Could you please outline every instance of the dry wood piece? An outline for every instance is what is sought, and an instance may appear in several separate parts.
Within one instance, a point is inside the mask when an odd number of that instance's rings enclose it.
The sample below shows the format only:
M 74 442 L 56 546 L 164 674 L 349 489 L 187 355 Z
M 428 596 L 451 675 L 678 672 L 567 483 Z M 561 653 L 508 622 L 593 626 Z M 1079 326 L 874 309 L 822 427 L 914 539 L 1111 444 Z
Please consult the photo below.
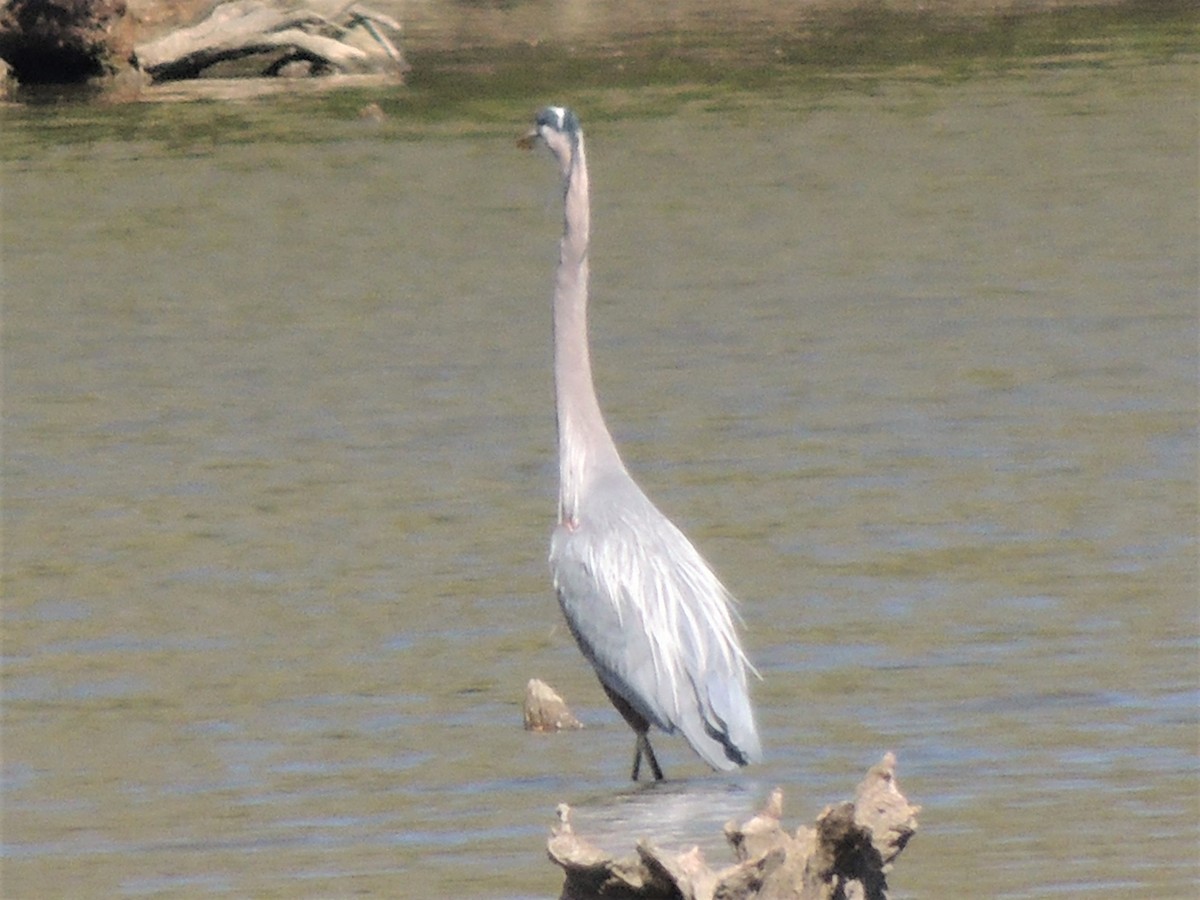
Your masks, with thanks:
M 524 706 L 524 726 L 526 730 L 545 732 L 583 728 L 582 723 L 574 716 L 561 696 L 544 682 L 537 679 L 531 679 L 527 685 Z
M 262 75 L 275 75 L 295 70 L 300 63 L 308 74 L 402 72 L 408 69 L 401 53 L 388 35 L 397 35 L 402 27 L 394 19 L 354 2 L 346 3 L 328 17 L 314 8 L 275 4 L 262 0 L 235 0 L 218 5 L 204 21 L 134 47 L 136 65 L 156 81 L 194 78 L 217 63 L 266 54 Z
M 671 898 L 692 900 L 886 900 L 886 873 L 917 827 L 918 807 L 910 804 L 896 786 L 894 754 L 889 753 L 871 769 L 856 791 L 855 800 L 827 807 L 811 828 L 802 826 L 792 835 L 781 826 L 783 792 L 776 787 L 761 812 L 740 825 L 730 822 L 724 830 L 738 862 L 717 872 L 709 868 L 697 847 L 684 853 L 668 853 L 647 840 L 638 841 L 635 856 L 617 859 L 574 834 L 567 805 L 558 807 L 558 821 L 547 844 L 550 858 L 566 872 L 560 900 Z

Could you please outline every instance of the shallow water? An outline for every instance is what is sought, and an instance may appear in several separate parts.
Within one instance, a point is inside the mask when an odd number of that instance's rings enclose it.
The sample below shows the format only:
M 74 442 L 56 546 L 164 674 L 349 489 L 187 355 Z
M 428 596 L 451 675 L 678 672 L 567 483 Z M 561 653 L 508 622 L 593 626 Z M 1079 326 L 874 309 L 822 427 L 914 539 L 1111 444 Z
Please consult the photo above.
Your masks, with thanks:
M 548 298 L 560 212 L 553 165 L 513 150 L 510 135 L 397 141 L 365 124 L 313 119 L 310 140 L 61 143 L 5 165 L 3 896 L 554 896 L 559 882 L 542 849 L 557 802 L 572 803 L 578 829 L 617 849 L 648 831 L 704 843 L 720 861 L 719 826 L 782 784 L 793 822 L 844 796 L 885 749 L 897 752 L 902 787 L 922 807 L 921 828 L 892 878 L 896 897 L 1185 897 L 1197 893 L 1197 164 L 1194 66 L 1050 69 L 947 85 L 900 79 L 820 98 L 779 97 L 731 110 L 600 121 L 588 133 L 595 195 L 593 342 L 602 401 L 633 471 L 714 562 L 741 600 L 748 644 L 764 676 L 755 693 L 769 759 L 737 776 L 709 775 L 676 738 L 655 743 L 672 782 L 638 789 L 625 782 L 633 742 L 561 626 L 544 565 L 555 490 Z M 546 738 L 520 730 L 522 686 L 537 675 L 563 691 L 589 729 Z

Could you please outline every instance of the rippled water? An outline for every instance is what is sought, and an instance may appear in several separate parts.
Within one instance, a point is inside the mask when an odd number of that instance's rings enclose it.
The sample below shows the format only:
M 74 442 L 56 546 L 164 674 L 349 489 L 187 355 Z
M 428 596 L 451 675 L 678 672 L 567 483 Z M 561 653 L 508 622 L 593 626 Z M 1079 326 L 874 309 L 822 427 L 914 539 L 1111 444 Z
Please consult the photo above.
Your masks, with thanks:
M 891 748 L 923 823 L 892 879 L 897 897 L 1185 897 L 1197 893 L 1197 156 L 1193 66 L 1043 70 L 945 85 L 898 80 L 821 99 L 781 98 L 734 110 L 597 121 L 589 131 L 595 205 L 593 350 L 603 402 L 632 469 L 705 551 L 742 600 L 768 762 L 734 777 L 710 775 L 676 739 L 656 743 L 671 783 L 634 789 L 625 781 L 633 742 L 561 626 L 544 565 L 555 489 L 548 299 L 560 212 L 553 164 L 513 150 L 510 136 L 398 141 L 365 125 L 313 120 L 311 141 L 61 144 L 6 163 L 4 202 L 4 896 L 554 896 L 559 882 L 542 849 L 558 801 L 573 803 L 579 829 L 618 849 L 645 832 L 705 843 L 719 861 L 719 826 L 781 784 L 794 822 L 849 794 L 866 767 Z M 588 730 L 545 738 L 520 730 L 523 684 L 537 675 L 571 700 Z

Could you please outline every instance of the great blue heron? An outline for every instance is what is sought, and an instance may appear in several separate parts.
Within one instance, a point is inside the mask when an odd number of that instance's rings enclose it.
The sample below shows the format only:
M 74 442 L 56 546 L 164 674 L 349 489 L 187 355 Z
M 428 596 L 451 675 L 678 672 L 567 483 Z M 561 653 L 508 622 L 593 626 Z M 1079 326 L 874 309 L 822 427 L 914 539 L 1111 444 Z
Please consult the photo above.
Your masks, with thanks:
M 664 778 L 647 735 L 652 724 L 668 734 L 680 730 L 694 750 L 714 769 L 727 770 L 762 759 L 760 743 L 747 690 L 747 672 L 753 670 L 739 642 L 731 611 L 732 597 L 684 534 L 651 502 L 629 474 L 604 421 L 593 384 L 587 335 L 589 192 L 583 133 L 575 113 L 562 107 L 547 107 L 537 114 L 534 128 L 520 143 L 528 148 L 540 139 L 558 160 L 564 187 L 564 226 L 553 301 L 554 359 L 560 480 L 558 522 L 551 539 L 550 564 L 559 603 L 579 648 L 595 668 L 605 692 L 637 736 L 631 777 L 636 781 L 644 755 L 656 780 Z

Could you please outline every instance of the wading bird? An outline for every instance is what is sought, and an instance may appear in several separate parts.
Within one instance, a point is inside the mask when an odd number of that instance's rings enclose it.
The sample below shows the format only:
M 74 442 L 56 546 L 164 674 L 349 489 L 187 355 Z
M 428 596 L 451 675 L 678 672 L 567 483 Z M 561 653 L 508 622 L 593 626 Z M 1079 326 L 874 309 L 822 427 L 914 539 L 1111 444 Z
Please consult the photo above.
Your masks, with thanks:
M 680 731 L 698 755 L 715 769 L 728 770 L 762 759 L 760 743 L 747 690 L 747 671 L 754 671 L 742 649 L 733 621 L 732 597 L 685 535 L 651 502 L 629 474 L 604 421 L 593 384 L 587 337 L 589 190 L 583 135 L 576 115 L 569 109 L 548 106 L 537 114 L 534 129 L 519 142 L 525 149 L 544 142 L 560 165 L 564 195 L 564 226 L 553 300 L 554 362 L 560 480 L 557 525 L 551 538 L 550 565 L 559 603 L 579 648 L 594 667 L 605 692 L 637 736 L 631 778 L 638 780 L 643 755 L 657 781 L 664 777 L 647 736 L 651 724 L 668 734 Z

